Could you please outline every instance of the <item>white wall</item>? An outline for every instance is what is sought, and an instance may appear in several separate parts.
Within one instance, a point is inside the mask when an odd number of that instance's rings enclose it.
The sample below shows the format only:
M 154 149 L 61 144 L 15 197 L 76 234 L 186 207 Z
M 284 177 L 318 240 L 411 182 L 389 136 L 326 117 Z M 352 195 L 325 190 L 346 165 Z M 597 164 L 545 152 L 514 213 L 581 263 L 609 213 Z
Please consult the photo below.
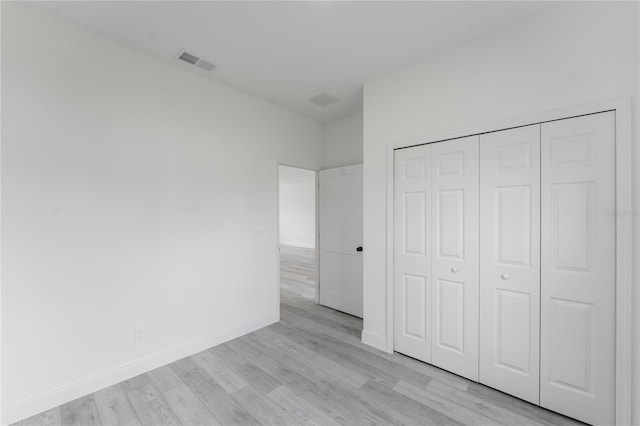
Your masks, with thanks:
M 545 13 L 486 37 L 445 52 L 424 63 L 366 83 L 364 93 L 364 241 L 366 249 L 364 261 L 364 341 L 385 348 L 387 339 L 386 316 L 386 145 L 454 131 L 468 127 L 619 96 L 632 96 L 638 102 L 638 3 L 592 2 L 566 2 Z M 636 251 L 635 306 L 640 306 L 640 269 L 640 251 Z M 640 351 L 636 351 L 635 390 L 634 401 L 640 403 L 639 370 Z M 640 212 L 640 180 L 636 166 L 635 175 L 635 211 Z M 634 217 L 636 247 L 640 247 L 640 214 Z M 635 165 L 640 164 L 638 144 L 634 148 Z M 636 330 L 635 348 L 640 347 L 640 326 Z M 634 418 L 640 424 L 640 407 L 636 406 Z M 636 326 L 640 308 L 636 310 Z
M 326 169 L 362 163 L 363 159 L 363 114 L 360 113 L 326 123 L 324 127 L 324 138 L 322 152 L 323 162 L 322 166 Z
M 28 9 L 3 2 L 2 11 L 2 424 L 54 406 L 277 320 L 276 245 L 276 165 L 278 161 L 320 168 L 322 129 L 321 124 L 167 64 Z M 143 340 L 134 344 L 134 328 L 143 329 Z
M 285 166 L 279 166 L 279 213 L 280 243 L 289 246 L 309 248 L 315 248 L 316 220 L 316 179 L 314 171 Z

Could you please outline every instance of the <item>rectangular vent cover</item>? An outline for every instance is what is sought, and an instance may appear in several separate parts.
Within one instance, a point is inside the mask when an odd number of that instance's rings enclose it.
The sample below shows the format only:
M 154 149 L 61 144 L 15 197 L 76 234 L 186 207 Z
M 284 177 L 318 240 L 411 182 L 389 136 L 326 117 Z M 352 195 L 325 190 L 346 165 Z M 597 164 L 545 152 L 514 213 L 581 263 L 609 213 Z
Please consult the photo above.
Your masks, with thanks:
M 216 65 L 212 63 L 198 57 L 188 52 L 183 49 L 181 49 L 176 56 L 179 59 L 190 64 L 198 67 L 209 72 L 215 70 Z
M 200 59 L 195 65 L 207 71 L 212 71 L 214 70 L 216 66 L 213 64 L 202 59 Z
M 180 59 L 191 64 L 196 64 L 199 60 L 199 58 L 186 52 L 184 52 L 179 56 L 179 60 Z

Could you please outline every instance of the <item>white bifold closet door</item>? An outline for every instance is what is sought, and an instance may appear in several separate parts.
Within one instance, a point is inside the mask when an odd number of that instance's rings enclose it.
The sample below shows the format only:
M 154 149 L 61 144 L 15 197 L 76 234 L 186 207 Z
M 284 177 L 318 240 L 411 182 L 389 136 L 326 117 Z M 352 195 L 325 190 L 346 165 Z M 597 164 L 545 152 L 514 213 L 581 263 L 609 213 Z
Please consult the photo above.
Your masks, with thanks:
M 615 112 L 608 112 L 545 123 L 541 127 L 542 225 L 541 288 L 541 352 L 540 405 L 592 424 L 613 424 L 615 420 L 615 173 Z
M 399 150 L 395 152 L 394 190 L 394 346 L 397 351 L 438 366 L 474 380 L 478 377 L 478 135 L 444 142 Z
M 431 362 L 431 183 L 431 145 L 424 145 L 406 149 L 395 151 L 394 184 L 394 350 L 426 362 Z
M 432 192 L 432 309 L 432 364 L 473 380 L 478 381 L 478 291 L 479 245 L 478 135 L 432 144 Z
M 539 404 L 540 292 L 540 124 L 486 134 L 480 136 L 480 351 L 480 382 L 536 404 Z

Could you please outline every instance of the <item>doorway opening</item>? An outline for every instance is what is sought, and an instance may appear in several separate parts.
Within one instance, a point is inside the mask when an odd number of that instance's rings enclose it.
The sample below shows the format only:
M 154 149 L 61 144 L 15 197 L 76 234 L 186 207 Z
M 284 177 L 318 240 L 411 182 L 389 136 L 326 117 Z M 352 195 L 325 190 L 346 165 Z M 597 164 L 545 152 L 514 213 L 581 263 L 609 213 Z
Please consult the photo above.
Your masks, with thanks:
M 279 235 L 280 301 L 281 305 L 290 305 L 300 307 L 306 307 L 317 302 L 318 298 L 317 259 L 318 236 L 317 227 L 317 171 L 285 165 L 278 165 L 278 172 L 279 198 L 278 202 L 279 220 Z

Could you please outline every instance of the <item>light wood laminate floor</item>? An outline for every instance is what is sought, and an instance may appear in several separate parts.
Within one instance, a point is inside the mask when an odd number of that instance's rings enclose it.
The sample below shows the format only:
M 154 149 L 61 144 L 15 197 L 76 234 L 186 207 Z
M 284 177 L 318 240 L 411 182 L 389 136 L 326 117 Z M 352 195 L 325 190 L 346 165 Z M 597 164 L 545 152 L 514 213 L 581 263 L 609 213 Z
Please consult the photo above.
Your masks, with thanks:
M 281 251 L 281 322 L 89 395 L 20 422 L 16 426 L 45 425 L 281 425 L 392 425 L 561 425 L 580 424 L 575 421 L 402 355 L 383 353 L 360 343 L 362 320 L 315 304 L 315 263 L 313 250 L 283 247 Z

